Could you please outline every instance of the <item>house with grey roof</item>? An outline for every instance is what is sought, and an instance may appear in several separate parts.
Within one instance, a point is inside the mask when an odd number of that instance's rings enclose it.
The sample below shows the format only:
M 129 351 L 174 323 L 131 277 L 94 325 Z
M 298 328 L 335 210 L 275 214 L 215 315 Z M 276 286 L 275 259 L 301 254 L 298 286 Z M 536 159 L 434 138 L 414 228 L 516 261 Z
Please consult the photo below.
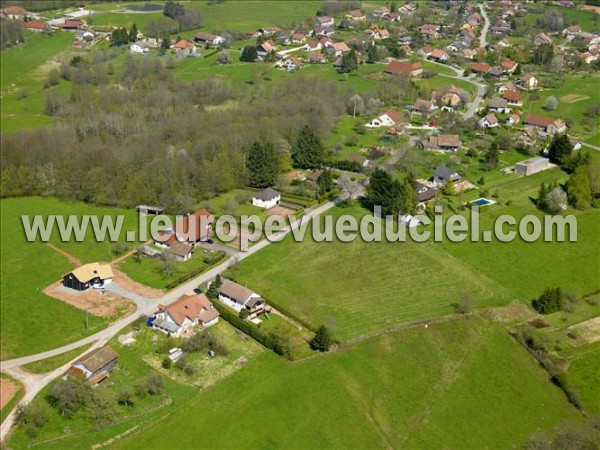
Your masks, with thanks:
M 247 309 L 249 313 L 249 317 L 252 318 L 264 312 L 265 306 L 265 300 L 258 294 L 246 287 L 227 279 L 224 279 L 220 288 L 218 299 L 225 304 L 239 312 L 243 309 Z
M 281 198 L 281 194 L 277 191 L 271 188 L 267 188 L 255 194 L 252 199 L 252 204 L 261 208 L 269 209 L 279 204 Z

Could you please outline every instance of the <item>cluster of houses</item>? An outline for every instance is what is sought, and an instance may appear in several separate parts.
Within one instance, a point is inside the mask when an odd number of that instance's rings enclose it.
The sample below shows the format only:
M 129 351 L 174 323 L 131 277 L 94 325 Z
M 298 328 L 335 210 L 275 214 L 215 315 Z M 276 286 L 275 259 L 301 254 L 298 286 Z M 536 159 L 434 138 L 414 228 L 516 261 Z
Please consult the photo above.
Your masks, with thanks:
M 210 327 L 218 322 L 220 314 L 205 294 L 201 293 L 196 293 L 192 295 L 184 295 L 168 305 L 160 305 L 146 323 L 154 329 L 173 337 L 182 337 L 189 336 L 197 327 L 204 328 Z M 252 320 L 269 311 L 265 301 L 259 294 L 231 280 L 224 279 L 218 290 L 218 296 L 216 300 L 238 313 L 244 310 L 248 312 L 247 316 L 248 320 Z

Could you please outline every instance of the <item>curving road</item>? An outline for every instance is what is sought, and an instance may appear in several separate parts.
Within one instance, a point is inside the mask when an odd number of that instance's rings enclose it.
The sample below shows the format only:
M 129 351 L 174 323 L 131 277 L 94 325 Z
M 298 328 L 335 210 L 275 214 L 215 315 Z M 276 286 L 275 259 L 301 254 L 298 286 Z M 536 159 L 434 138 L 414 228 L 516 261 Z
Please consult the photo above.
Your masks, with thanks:
M 199 285 L 210 281 L 223 272 L 232 265 L 252 255 L 269 245 L 274 241 L 284 237 L 294 229 L 298 229 L 301 224 L 325 212 L 335 206 L 335 202 L 328 202 L 318 207 L 307 211 L 302 218 L 278 233 L 274 234 L 273 241 L 265 239 L 257 243 L 244 252 L 238 252 L 219 265 L 170 291 L 160 298 L 151 299 L 126 291 L 115 283 L 107 286 L 107 290 L 132 300 L 136 305 L 136 311 L 128 316 L 121 319 L 99 332 L 77 341 L 45 352 L 0 362 L 0 370 L 14 377 L 24 385 L 25 394 L 18 405 L 26 405 L 48 384 L 66 371 L 71 363 L 90 351 L 104 345 L 124 328 L 133 322 L 141 315 L 149 315 L 156 311 L 158 304 L 168 304 L 181 296 L 191 292 Z M 66 364 L 50 372 L 41 375 L 28 373 L 19 367 L 25 364 L 56 356 L 92 343 L 93 345 Z M 0 426 L 0 441 L 4 441 L 13 425 L 16 411 L 16 406 Z

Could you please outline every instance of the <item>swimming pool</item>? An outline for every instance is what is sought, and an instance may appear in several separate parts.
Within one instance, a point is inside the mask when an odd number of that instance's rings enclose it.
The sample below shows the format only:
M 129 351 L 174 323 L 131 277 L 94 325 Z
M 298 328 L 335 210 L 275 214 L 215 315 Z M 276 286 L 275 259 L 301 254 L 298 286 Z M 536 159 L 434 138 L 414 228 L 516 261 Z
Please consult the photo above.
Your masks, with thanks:
M 479 198 L 477 199 L 469 202 L 478 206 L 487 206 L 496 203 L 494 200 L 492 200 L 484 198 Z

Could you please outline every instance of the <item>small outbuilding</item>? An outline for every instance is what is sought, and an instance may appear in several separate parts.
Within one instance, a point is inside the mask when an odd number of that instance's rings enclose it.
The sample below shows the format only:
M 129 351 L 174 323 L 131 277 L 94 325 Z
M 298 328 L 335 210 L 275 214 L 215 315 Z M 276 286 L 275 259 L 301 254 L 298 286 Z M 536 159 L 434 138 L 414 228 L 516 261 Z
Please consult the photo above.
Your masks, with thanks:
M 517 174 L 527 176 L 546 170 L 550 167 L 550 162 L 548 158 L 536 157 L 516 163 L 514 169 L 514 173 Z
M 112 371 L 118 367 L 118 355 L 110 346 L 104 346 L 93 351 L 84 356 L 72 364 L 68 371 L 69 374 L 76 375 L 82 375 L 94 385 L 98 384 L 105 380 Z

